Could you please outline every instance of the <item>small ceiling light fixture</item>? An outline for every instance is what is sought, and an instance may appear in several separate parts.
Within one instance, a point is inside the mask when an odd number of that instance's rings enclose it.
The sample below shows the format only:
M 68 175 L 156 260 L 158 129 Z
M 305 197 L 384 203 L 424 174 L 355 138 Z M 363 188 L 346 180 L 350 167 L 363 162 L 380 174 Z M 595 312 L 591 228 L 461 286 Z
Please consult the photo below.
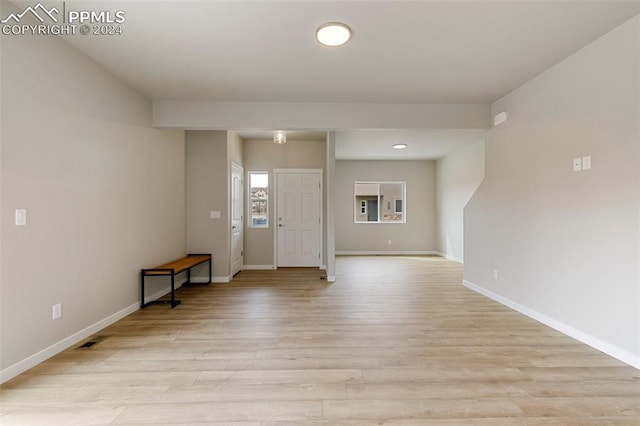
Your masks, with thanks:
M 393 144 L 393 148 L 398 150 L 405 149 L 409 146 L 408 145 L 403 143 Z
M 351 37 L 351 29 L 346 24 L 338 22 L 328 22 L 318 27 L 316 31 L 316 39 L 323 45 L 332 47 L 344 45 Z
M 274 131 L 273 138 L 273 142 L 276 144 L 285 144 L 286 142 L 286 132 L 284 131 L 279 131 Z

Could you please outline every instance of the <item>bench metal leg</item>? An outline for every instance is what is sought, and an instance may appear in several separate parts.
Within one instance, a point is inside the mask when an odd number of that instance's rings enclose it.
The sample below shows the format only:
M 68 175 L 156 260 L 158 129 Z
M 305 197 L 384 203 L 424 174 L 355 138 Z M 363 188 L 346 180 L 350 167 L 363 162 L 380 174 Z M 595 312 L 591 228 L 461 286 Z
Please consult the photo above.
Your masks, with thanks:
M 143 273 L 141 276 L 141 298 L 140 307 L 144 308 L 152 304 L 170 304 L 172 309 L 180 304 L 182 300 L 177 300 L 175 297 L 175 275 L 171 273 L 171 283 L 170 300 L 155 300 L 145 303 L 145 288 L 144 290 L 145 282 L 145 276 Z
M 177 306 L 175 299 L 175 274 L 172 274 L 171 277 L 171 306 L 173 309 L 176 305 Z

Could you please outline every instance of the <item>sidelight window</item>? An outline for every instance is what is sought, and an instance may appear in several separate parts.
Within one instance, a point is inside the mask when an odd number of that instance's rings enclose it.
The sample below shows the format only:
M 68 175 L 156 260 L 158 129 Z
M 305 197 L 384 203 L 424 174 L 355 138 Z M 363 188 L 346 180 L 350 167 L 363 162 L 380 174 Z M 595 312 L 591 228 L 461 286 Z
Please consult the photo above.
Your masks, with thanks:
M 268 228 L 269 204 L 269 176 L 268 172 L 249 172 L 249 195 L 250 199 L 249 206 L 249 215 L 250 219 L 248 223 L 249 227 L 258 228 Z

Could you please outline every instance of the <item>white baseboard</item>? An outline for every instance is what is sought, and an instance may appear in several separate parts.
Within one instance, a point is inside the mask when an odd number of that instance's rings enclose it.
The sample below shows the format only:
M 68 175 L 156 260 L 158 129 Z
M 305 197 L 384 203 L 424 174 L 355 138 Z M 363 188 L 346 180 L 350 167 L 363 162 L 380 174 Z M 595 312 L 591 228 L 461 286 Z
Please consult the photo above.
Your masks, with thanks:
M 371 255 L 394 256 L 409 256 L 432 255 L 439 255 L 438 251 L 336 251 L 335 254 L 337 256 L 356 256 Z
M 462 258 L 460 258 L 441 252 L 437 252 L 438 255 L 452 261 L 462 264 L 464 264 L 464 262 Z
M 132 313 L 140 309 L 140 301 L 137 302 L 95 323 L 30 356 L 25 359 L 10 366 L 0 372 L 0 383 L 4 383 L 9 380 L 65 350 L 110 325 Z M 164 289 L 144 299 L 148 301 L 154 300 L 163 296 L 169 292 L 169 289 Z
M 190 283 L 191 284 L 209 284 L 210 282 L 208 279 L 208 277 L 199 278 L 195 277 L 196 278 L 192 277 Z M 186 278 L 185 280 L 181 282 L 179 286 L 177 285 L 176 284 L 176 289 L 181 287 L 186 281 Z
M 511 300 L 484 288 L 463 279 L 463 285 L 466 287 L 517 311 L 558 331 L 573 338 L 640 370 L 640 356 L 636 355 L 582 331 L 574 328 L 557 320 Z
M 233 277 L 229 276 L 218 277 L 214 276 L 212 279 L 212 283 L 226 283 L 230 282 Z
M 328 275 L 327 274 L 326 281 L 329 282 L 335 282 L 336 280 L 336 276 Z
M 243 268 L 243 270 L 274 270 L 277 268 L 273 265 L 244 265 Z

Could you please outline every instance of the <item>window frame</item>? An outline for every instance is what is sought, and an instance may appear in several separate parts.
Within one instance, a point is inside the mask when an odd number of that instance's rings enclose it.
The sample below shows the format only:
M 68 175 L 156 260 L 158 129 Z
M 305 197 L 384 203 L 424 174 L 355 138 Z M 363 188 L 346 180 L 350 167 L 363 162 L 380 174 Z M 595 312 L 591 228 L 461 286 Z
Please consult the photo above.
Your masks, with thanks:
M 271 192 L 270 173 L 267 171 L 253 170 L 247 172 L 247 215 L 248 219 L 247 222 L 247 228 L 260 229 L 266 229 L 270 228 L 270 198 Z M 266 193 L 266 198 L 264 199 L 254 198 L 252 192 L 252 183 L 251 179 L 252 175 L 266 175 L 267 180 Z M 266 216 L 264 224 L 254 224 L 253 202 L 262 202 L 265 204 Z
M 406 181 L 377 181 L 373 180 L 369 181 L 360 180 L 356 180 L 353 187 L 354 213 L 354 224 L 407 224 L 407 193 L 406 189 L 407 185 Z M 360 200 L 359 204 L 357 197 L 358 197 L 356 188 L 358 184 L 377 185 L 377 203 L 378 209 L 376 221 L 364 221 L 358 220 L 358 215 L 368 215 L 368 207 L 365 208 L 365 212 L 363 212 L 362 207 L 363 203 L 367 207 L 367 200 Z M 401 198 L 393 197 L 392 200 L 387 200 L 383 201 L 381 198 L 382 194 L 380 189 L 381 185 L 385 185 L 387 184 L 397 184 L 402 185 L 402 193 Z M 383 202 L 388 203 L 393 202 L 393 209 L 388 209 L 395 214 L 402 214 L 402 220 L 383 220 Z M 401 205 L 402 211 L 398 212 L 397 209 L 397 201 L 401 201 Z M 372 195 L 369 197 L 376 197 L 376 195 Z

